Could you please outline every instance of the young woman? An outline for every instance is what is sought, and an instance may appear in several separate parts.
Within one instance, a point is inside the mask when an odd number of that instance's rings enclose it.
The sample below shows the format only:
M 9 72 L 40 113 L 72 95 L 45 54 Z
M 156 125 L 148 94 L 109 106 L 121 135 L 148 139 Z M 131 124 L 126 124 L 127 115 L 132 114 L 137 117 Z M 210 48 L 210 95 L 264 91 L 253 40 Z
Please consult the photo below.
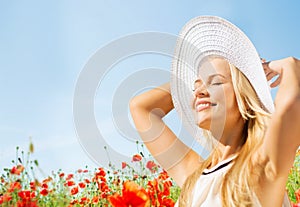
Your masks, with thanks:
M 190 103 L 191 99 L 177 94 L 176 90 L 184 90 L 176 81 L 172 80 L 172 97 L 169 82 L 133 98 L 130 104 L 130 108 L 135 125 L 150 152 L 165 169 L 182 189 L 177 205 L 184 207 L 189 206 L 258 206 L 269 207 L 289 206 L 285 191 L 285 186 L 289 172 L 294 160 L 296 151 L 300 144 L 300 61 L 291 57 L 262 64 L 264 67 L 254 69 L 234 60 L 239 59 L 247 60 L 249 56 L 259 62 L 258 56 L 248 53 L 241 55 L 237 48 L 232 50 L 237 53 L 217 52 L 216 46 L 209 54 L 202 51 L 201 58 L 194 69 L 197 73 L 192 82 L 187 84 L 193 85 L 192 100 L 190 109 L 184 109 L 184 103 Z M 210 139 L 215 143 L 212 151 L 208 159 L 204 159 L 198 154 L 183 143 L 164 123 L 163 117 L 173 109 L 175 105 L 182 113 L 193 114 L 195 126 L 204 131 L 202 139 Z M 232 34 L 240 35 L 241 31 L 226 21 L 217 17 L 199 17 L 183 29 L 183 40 L 187 39 L 191 28 L 195 28 L 199 31 L 205 19 L 205 28 L 213 23 L 218 23 L 201 33 L 206 34 L 213 28 L 224 33 L 224 25 L 230 28 Z M 264 85 L 260 85 L 261 80 L 266 82 L 276 76 L 279 76 L 271 85 L 271 87 L 279 86 L 278 92 L 275 99 L 275 110 L 269 105 L 268 100 L 264 96 Z M 228 43 L 228 39 L 224 38 L 223 48 L 229 48 L 236 43 L 238 49 L 242 45 L 247 49 L 251 43 L 242 35 L 242 39 L 237 43 L 235 37 L 233 42 Z M 266 73 L 264 78 L 256 80 L 258 74 L 264 74 L 255 70 Z M 185 70 L 177 64 L 172 64 L 178 71 Z M 194 37 L 202 38 L 201 34 L 197 33 Z M 211 37 L 220 41 L 220 37 Z M 186 78 L 185 83 L 191 79 Z M 244 46 L 245 41 L 248 46 Z

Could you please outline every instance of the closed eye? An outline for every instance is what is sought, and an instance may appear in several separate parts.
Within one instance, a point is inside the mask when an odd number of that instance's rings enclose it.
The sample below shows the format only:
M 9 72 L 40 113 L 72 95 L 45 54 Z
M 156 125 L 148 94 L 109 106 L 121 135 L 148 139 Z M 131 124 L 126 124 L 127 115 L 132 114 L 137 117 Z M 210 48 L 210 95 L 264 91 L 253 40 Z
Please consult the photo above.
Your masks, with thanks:
M 211 85 L 220 85 L 224 83 L 222 82 L 213 82 L 215 83 L 211 83 Z

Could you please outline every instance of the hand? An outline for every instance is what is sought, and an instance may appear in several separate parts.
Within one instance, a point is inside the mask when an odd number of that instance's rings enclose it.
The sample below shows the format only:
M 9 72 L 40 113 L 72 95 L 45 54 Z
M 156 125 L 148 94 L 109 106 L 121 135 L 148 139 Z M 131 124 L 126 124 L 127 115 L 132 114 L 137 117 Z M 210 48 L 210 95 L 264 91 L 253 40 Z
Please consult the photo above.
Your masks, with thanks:
M 272 79 L 273 77 L 278 76 L 276 80 L 269 86 L 274 87 L 275 87 L 279 85 L 282 79 L 282 76 L 285 70 L 289 70 L 289 72 L 287 73 L 293 74 L 294 78 L 296 78 L 297 82 L 300 82 L 300 60 L 297 59 L 293 57 L 289 57 L 287 58 L 286 58 L 278 60 L 266 62 L 262 58 L 262 64 L 268 81 Z
M 274 88 L 275 87 L 279 85 L 281 81 L 282 75 L 282 71 L 281 67 L 277 68 L 279 67 L 270 67 L 270 62 L 266 62 L 265 59 L 262 59 L 262 63 L 263 67 L 267 80 L 268 81 L 275 77 L 275 76 L 279 76 L 275 79 L 275 81 L 271 83 L 270 87 Z M 273 63 L 273 60 L 272 62 Z

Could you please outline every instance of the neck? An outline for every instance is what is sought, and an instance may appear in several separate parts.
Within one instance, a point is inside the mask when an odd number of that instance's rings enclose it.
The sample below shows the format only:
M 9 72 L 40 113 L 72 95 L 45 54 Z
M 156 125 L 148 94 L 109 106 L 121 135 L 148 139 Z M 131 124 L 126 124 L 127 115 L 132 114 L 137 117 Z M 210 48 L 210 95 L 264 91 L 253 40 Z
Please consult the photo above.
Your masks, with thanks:
M 239 124 L 231 128 L 232 127 L 225 127 L 225 128 L 220 138 L 218 141 L 217 152 L 218 152 L 213 158 L 211 167 L 222 161 L 229 158 L 238 153 L 244 143 L 244 139 L 245 134 L 244 129 L 245 125 L 243 122 L 239 122 L 242 124 Z M 229 130 L 225 130 L 226 129 L 231 129 Z M 212 135 L 215 137 L 213 133 Z

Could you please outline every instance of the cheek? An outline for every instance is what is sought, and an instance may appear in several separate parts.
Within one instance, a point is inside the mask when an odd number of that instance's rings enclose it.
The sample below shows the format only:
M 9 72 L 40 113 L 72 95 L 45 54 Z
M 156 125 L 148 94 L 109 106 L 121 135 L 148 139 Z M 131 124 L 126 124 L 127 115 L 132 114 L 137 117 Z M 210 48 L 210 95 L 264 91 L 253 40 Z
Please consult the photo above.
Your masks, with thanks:
M 228 115 L 240 114 L 237 103 L 235 95 L 232 87 L 225 87 L 219 90 L 214 90 L 212 94 L 214 94 L 215 100 L 219 105 L 219 109 L 221 110 Z
M 228 115 L 232 117 L 239 117 L 241 116 L 240 113 L 236 99 L 235 95 L 234 94 L 234 93 L 229 95 L 226 98 L 226 110 Z
M 223 87 L 212 89 L 209 91 L 211 95 L 211 100 L 212 102 L 216 102 L 219 106 L 222 106 L 222 108 L 227 108 L 225 107 L 228 101 L 227 100 L 226 94 L 226 90 L 222 89 L 224 88 Z

